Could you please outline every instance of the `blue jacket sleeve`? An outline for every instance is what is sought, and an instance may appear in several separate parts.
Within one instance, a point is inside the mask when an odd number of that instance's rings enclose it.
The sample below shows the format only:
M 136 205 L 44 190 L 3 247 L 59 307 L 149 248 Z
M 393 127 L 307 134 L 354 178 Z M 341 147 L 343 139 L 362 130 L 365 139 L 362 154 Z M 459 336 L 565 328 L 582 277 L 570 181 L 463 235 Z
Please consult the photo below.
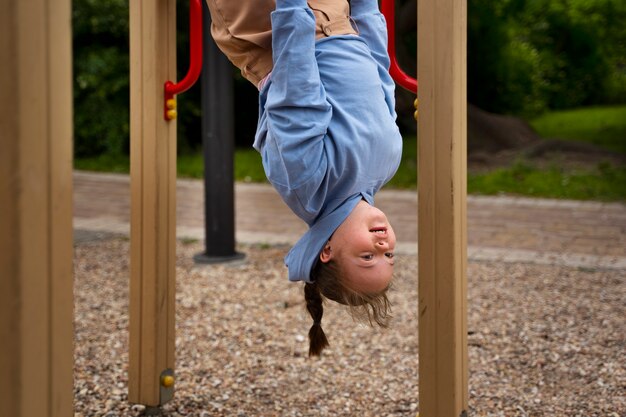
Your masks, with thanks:
M 388 38 L 387 33 L 385 17 L 380 13 L 377 0 L 351 0 L 351 14 L 357 26 L 359 32 L 359 36 L 365 41 L 369 48 L 372 56 L 378 64 L 378 71 L 383 87 L 390 113 L 395 117 L 395 83 L 389 74 L 390 61 L 387 49 Z
M 282 172 L 281 178 L 289 184 L 280 184 L 291 189 L 297 188 L 320 170 L 323 162 L 323 140 L 331 119 L 332 111 L 321 82 L 315 54 L 315 19 L 305 0 L 278 0 L 276 10 L 271 14 L 272 27 L 273 69 L 265 103 L 268 126 L 268 139 L 273 143 L 269 144 L 278 154 L 280 161 L 273 161 Z

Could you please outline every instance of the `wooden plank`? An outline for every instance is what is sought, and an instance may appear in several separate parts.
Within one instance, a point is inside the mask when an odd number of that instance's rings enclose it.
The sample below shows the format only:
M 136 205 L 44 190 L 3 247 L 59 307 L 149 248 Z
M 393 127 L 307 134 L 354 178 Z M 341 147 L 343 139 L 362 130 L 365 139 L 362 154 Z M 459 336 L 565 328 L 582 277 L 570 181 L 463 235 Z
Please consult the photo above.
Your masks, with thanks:
M 467 411 L 468 394 L 467 379 L 466 266 L 466 8 L 466 0 L 432 0 L 418 2 L 418 70 L 420 107 L 418 164 L 419 174 L 418 200 L 419 288 L 419 401 L 420 416 L 458 416 Z
M 0 415 L 23 416 L 50 416 L 71 415 L 73 406 L 72 283 L 72 164 L 71 147 L 72 125 L 70 1 L 30 0 L 19 2 L 9 2 L 2 0 L 2 35 L 11 45 L 2 44 L 1 60 L 7 72 L 0 84 L 3 97 L 13 97 L 1 104 L 0 127 L 2 134 L 2 181 L 0 191 L 3 215 L 0 219 L 3 238 L 1 242 L 3 288 L 1 321 L 3 346 L 0 362 L 8 376 L 0 387 Z
M 0 354 L 0 369 L 13 378 L 0 378 L 0 416 L 19 416 L 19 401 L 15 401 L 19 396 L 21 382 L 19 378 L 21 358 L 19 333 L 20 329 L 19 313 L 20 297 L 19 262 L 20 252 L 18 243 L 19 229 L 19 208 L 17 202 L 19 191 L 18 161 L 19 149 L 18 139 L 20 132 L 19 119 L 15 116 L 16 108 L 19 108 L 19 96 L 16 90 L 15 80 L 18 78 L 19 68 L 17 64 L 18 46 L 14 40 L 18 34 L 17 9 L 18 3 L 11 0 L 0 0 L 1 13 L 0 14 L 0 60 L 3 64 L 0 79 L 0 97 L 14 97 L 14 100 L 0 100 L 0 205 L 2 214 L 0 218 L 0 275 L 2 279 L 2 291 L 0 291 L 0 340 L 4 341 Z
M 167 159 L 167 201 L 168 205 L 167 234 L 168 253 L 167 262 L 167 293 L 165 307 L 166 326 L 168 330 L 166 336 L 166 348 L 165 359 L 168 368 L 175 370 L 175 331 L 176 257 L 176 212 L 177 208 L 176 191 L 177 169 L 177 148 L 176 123 L 168 122 L 166 132 L 164 128 L 163 134 L 168 138 L 165 142 L 167 149 L 166 155 Z M 176 1 L 170 1 L 166 10 L 167 24 L 167 31 L 169 38 L 167 53 L 167 71 L 169 75 L 168 79 L 177 80 L 176 61 L 177 52 L 176 47 Z
M 163 86 L 166 80 L 175 80 L 175 0 L 161 0 L 153 2 L 142 2 L 135 0 L 130 3 L 131 33 L 131 267 L 129 401 L 150 406 L 160 406 L 160 374 L 167 369 L 174 369 L 175 325 L 174 305 L 175 301 L 175 247 L 176 123 L 165 121 L 163 117 Z
M 50 150 L 49 159 L 50 196 L 51 272 L 51 287 L 50 302 L 52 309 L 50 316 L 51 336 L 50 373 L 51 416 L 69 416 L 73 414 L 73 342 L 74 338 L 73 319 L 73 181 L 72 173 L 73 161 L 72 137 L 73 133 L 72 57 L 71 4 L 69 0 L 52 2 L 48 7 L 47 40 L 49 53 L 47 55 L 49 78 L 54 81 L 49 84 L 48 108 Z
M 132 160 L 130 166 L 130 173 L 131 179 L 136 178 L 130 184 L 131 198 L 134 198 L 130 219 L 131 223 L 131 244 L 130 253 L 131 259 L 141 259 L 141 245 L 133 244 L 136 239 L 136 235 L 141 229 L 141 184 L 140 177 L 142 170 L 141 138 L 143 137 L 143 128 L 142 119 L 136 115 L 131 109 L 140 104 L 136 101 L 143 96 L 143 86 L 141 82 L 141 75 L 143 71 L 143 61 L 141 57 L 142 38 L 141 33 L 141 2 L 136 0 L 129 3 L 130 72 L 130 103 L 131 107 L 130 128 L 130 153 Z M 141 378 L 139 362 L 141 347 L 141 338 L 136 336 L 140 334 L 141 308 L 139 297 L 141 285 L 141 277 L 142 273 L 141 264 L 137 262 L 131 262 L 130 268 L 131 272 L 129 292 L 130 296 L 129 305 L 129 354 L 128 393 L 129 401 L 138 403 L 139 393 L 139 382 Z
M 20 321 L 30 324 L 27 331 L 22 325 L 20 331 L 22 359 L 21 367 L 20 408 L 23 415 L 48 415 L 50 400 L 48 383 L 50 379 L 49 344 L 48 338 L 49 324 L 47 314 L 50 308 L 48 295 L 50 291 L 49 270 L 50 261 L 49 244 L 49 209 L 48 156 L 49 148 L 47 129 L 49 122 L 47 109 L 48 87 L 45 37 L 46 33 L 45 3 L 41 0 L 31 0 L 20 4 L 18 8 L 18 19 L 20 26 L 18 38 L 19 50 L 18 64 L 20 69 L 19 82 L 20 105 L 17 114 L 20 126 L 19 174 L 22 191 L 19 196 L 19 231 L 21 296 Z

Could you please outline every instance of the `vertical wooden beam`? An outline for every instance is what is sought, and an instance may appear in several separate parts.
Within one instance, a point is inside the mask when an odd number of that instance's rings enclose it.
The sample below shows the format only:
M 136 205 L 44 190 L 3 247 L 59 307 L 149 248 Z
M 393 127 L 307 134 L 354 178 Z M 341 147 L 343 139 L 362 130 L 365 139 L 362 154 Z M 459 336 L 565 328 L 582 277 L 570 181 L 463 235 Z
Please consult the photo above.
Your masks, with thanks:
M 131 259 L 129 361 L 129 401 L 155 407 L 166 402 L 160 382 L 162 373 L 174 370 L 175 330 L 175 288 L 176 140 L 176 123 L 165 121 L 163 115 L 163 99 L 164 83 L 168 80 L 176 80 L 175 55 L 176 9 L 174 0 L 156 0 L 152 1 L 130 0 L 131 99 Z
M 73 411 L 73 325 L 72 145 L 71 8 L 70 0 L 25 0 L 19 2 L 0 0 L 0 60 L 2 67 L 0 83 L 0 266 L 2 289 L 0 293 L 0 368 L 6 377 L 0 379 L 0 415 L 17 417 L 42 416 L 71 416 Z
M 442 416 L 449 417 L 465 415 L 468 405 L 466 274 L 466 119 L 467 112 L 466 85 L 466 0 L 426 0 L 418 2 L 418 70 L 420 107 L 419 112 L 419 161 L 418 214 L 419 238 L 419 408 L 421 417 Z

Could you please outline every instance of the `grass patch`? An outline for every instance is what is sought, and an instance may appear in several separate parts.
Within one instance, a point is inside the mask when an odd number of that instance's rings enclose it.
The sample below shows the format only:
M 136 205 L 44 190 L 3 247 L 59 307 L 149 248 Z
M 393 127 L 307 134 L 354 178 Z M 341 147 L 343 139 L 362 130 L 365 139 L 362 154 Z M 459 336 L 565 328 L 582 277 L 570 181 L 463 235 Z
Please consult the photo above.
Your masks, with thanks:
M 626 106 L 614 106 L 610 107 L 593 107 L 551 112 L 530 121 L 531 126 L 544 138 L 554 138 L 591 143 L 610 151 L 626 154 Z
M 265 182 L 266 178 L 264 172 L 260 155 L 255 149 L 240 149 L 235 150 L 234 171 L 234 176 L 236 181 L 254 182 Z M 196 178 L 203 178 L 204 166 L 204 162 L 202 153 L 187 155 L 180 155 L 178 158 L 178 165 L 177 169 L 179 177 Z
M 626 167 L 617 167 L 604 163 L 600 164 L 593 170 L 568 171 L 556 165 L 540 169 L 529 161 L 519 160 L 510 167 L 502 168 L 486 173 L 476 174 L 468 173 L 468 193 L 487 195 L 510 194 L 539 197 L 610 201 L 626 201 Z M 417 181 L 417 143 L 415 137 L 405 139 L 402 163 L 394 177 L 385 188 L 415 189 Z M 235 181 L 258 182 L 266 181 L 259 154 L 254 150 L 237 149 L 235 156 Z M 113 157 L 105 155 L 93 158 L 75 159 L 75 169 L 105 172 L 128 173 L 129 162 L 128 157 Z M 203 178 L 203 159 L 201 154 L 178 156 L 178 177 Z
M 260 156 L 254 149 L 237 149 L 235 153 L 235 178 L 238 181 L 257 182 L 262 182 L 266 180 Z M 74 168 L 80 170 L 100 172 L 129 173 L 130 162 L 128 156 L 120 155 L 116 156 L 106 154 L 95 157 L 79 158 L 75 158 L 74 163 Z M 195 154 L 179 155 L 177 159 L 177 172 L 179 177 L 186 178 L 195 178 L 199 179 L 203 178 L 204 172 L 204 162 L 202 153 L 200 152 Z
M 565 169 L 557 164 L 553 164 L 547 167 L 540 167 L 529 161 L 518 159 L 512 166 L 498 169 L 484 173 L 468 173 L 468 194 L 493 195 L 509 194 L 535 197 L 583 200 L 614 201 L 626 201 L 626 166 L 616 166 L 606 163 L 600 163 L 593 169 Z M 413 137 L 405 139 L 401 166 L 395 176 L 386 187 L 392 188 L 415 189 L 417 181 L 416 163 L 417 153 L 417 140 Z
M 266 178 L 262 164 L 261 155 L 255 150 L 251 148 L 245 149 L 236 149 L 234 169 L 235 171 L 235 177 L 237 181 L 256 182 L 265 182 Z
M 203 178 L 204 172 L 204 167 L 203 154 L 200 152 L 196 154 L 184 155 L 179 155 L 177 158 L 177 172 L 179 177 L 191 178 L 195 178 L 199 179 Z
M 417 144 L 415 136 L 405 138 L 401 165 L 396 174 L 387 186 L 393 188 L 398 188 L 413 189 L 416 187 L 417 175 Z M 264 172 L 260 155 L 255 149 L 244 149 L 238 148 L 235 153 L 235 178 L 237 181 L 254 182 L 266 182 L 266 177 Z
M 185 246 L 188 246 L 199 242 L 199 240 L 194 238 L 184 237 L 180 239 L 181 243 Z
M 567 172 L 557 166 L 553 166 L 547 169 L 538 169 L 531 164 L 523 161 L 518 161 L 511 167 L 498 169 L 486 174 L 469 175 L 468 182 L 468 193 L 489 195 L 508 194 L 513 194 L 536 197 L 544 197 L 583 200 L 618 201 L 626 201 L 626 167 L 615 167 L 605 163 L 598 164 L 597 170 Z
M 82 158 L 74 158 L 74 168 L 78 170 L 94 171 L 98 172 L 129 173 L 130 162 L 129 161 L 129 157 L 124 155 L 114 155 L 104 154 L 96 157 Z
M 386 186 L 388 188 L 415 189 L 417 181 L 417 140 L 415 136 L 410 136 L 403 139 L 403 149 L 401 163 L 395 175 Z
M 555 164 L 547 167 L 540 167 L 529 161 L 520 159 L 508 167 L 495 169 L 485 173 L 468 173 L 468 192 L 474 194 L 512 194 L 539 197 L 610 201 L 626 201 L 626 167 L 603 163 L 585 170 L 572 168 L 566 169 Z M 615 152 L 626 154 L 626 106 L 596 107 L 548 113 L 530 122 L 541 136 L 576 141 L 585 141 Z M 386 188 L 415 189 L 417 181 L 417 144 L 416 137 L 405 137 L 402 161 L 397 173 Z M 260 155 L 252 148 L 242 148 L 235 151 L 234 171 L 235 181 L 266 182 Z M 129 157 L 103 155 L 98 157 L 74 159 L 75 168 L 82 170 L 129 173 Z M 178 177 L 203 178 L 204 163 L 201 152 L 191 155 L 178 156 Z

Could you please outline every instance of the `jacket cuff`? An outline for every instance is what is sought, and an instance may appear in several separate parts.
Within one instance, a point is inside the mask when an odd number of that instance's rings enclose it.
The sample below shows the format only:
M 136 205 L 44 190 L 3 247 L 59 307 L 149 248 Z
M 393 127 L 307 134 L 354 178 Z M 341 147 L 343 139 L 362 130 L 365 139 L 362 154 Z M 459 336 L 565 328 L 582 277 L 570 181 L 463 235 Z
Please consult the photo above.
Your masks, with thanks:
M 350 0 L 351 10 L 351 16 L 358 16 L 368 14 L 378 13 L 379 11 L 378 0 Z
M 301 8 L 306 8 L 308 7 L 307 2 L 306 0 L 276 0 L 276 10 L 286 9 Z

